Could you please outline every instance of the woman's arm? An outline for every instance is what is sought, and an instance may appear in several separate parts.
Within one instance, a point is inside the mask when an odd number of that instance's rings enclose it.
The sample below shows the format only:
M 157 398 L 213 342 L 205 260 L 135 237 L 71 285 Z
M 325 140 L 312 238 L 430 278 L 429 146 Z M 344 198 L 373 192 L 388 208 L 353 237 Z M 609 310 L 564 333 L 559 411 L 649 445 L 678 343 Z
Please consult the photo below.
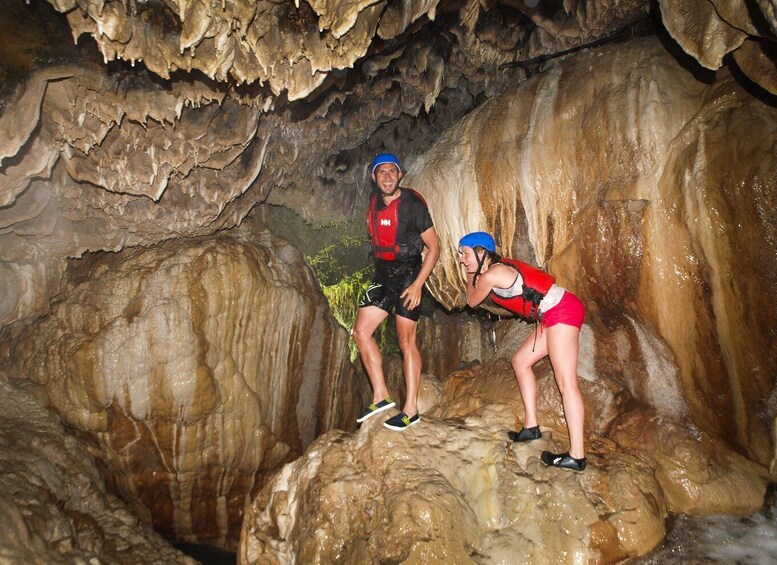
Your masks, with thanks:
M 469 306 L 474 308 L 480 305 L 488 296 L 494 286 L 492 281 L 491 270 L 495 267 L 491 267 L 488 271 L 481 273 L 477 280 L 477 286 L 473 285 L 474 273 L 467 273 L 467 303 Z
M 517 271 L 513 268 L 501 263 L 495 263 L 489 265 L 486 271 L 482 273 L 477 280 L 477 286 L 473 285 L 474 274 L 467 274 L 467 301 L 469 306 L 476 307 L 484 301 L 494 288 L 504 289 L 513 285 L 518 275 Z

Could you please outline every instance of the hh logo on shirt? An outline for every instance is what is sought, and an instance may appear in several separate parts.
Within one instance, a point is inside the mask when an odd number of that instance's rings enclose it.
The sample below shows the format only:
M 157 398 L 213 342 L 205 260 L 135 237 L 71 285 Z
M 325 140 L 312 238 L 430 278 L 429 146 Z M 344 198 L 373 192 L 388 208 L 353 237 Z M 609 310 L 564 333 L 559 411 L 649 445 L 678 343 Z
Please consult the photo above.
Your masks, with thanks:
M 380 221 L 380 225 L 383 226 L 390 226 L 391 224 L 391 220 L 389 219 L 381 219 Z

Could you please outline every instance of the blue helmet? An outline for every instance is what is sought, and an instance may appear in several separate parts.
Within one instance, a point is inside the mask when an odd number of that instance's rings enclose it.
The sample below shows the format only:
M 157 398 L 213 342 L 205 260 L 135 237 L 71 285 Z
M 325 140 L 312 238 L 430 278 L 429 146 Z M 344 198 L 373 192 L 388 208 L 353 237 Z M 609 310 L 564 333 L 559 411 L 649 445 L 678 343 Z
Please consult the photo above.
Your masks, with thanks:
M 459 249 L 463 246 L 474 248 L 477 247 L 481 247 L 492 253 L 496 253 L 496 246 L 495 241 L 491 235 L 485 232 L 472 232 L 461 238 L 459 242 Z
M 399 159 L 393 154 L 389 153 L 379 153 L 373 160 L 371 166 L 371 174 L 375 172 L 375 169 L 379 166 L 383 164 L 392 164 L 396 166 L 399 172 L 402 172 L 400 165 Z

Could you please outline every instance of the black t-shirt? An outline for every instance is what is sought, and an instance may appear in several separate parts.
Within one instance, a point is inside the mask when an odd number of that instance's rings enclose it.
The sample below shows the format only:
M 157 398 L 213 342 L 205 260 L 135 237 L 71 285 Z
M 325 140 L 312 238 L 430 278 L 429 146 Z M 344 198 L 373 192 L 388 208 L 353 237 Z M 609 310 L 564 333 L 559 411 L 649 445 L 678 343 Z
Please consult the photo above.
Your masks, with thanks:
M 391 279 L 403 278 L 412 270 L 420 269 L 422 252 L 424 248 L 424 244 L 420 234 L 434 226 L 426 204 L 417 194 L 410 190 L 402 189 L 399 199 L 398 222 L 396 240 L 397 245 L 407 245 L 412 251 L 412 257 L 406 260 L 386 261 L 375 259 L 375 281 L 386 282 Z M 386 206 L 382 198 L 378 195 L 376 205 L 378 210 L 383 210 Z

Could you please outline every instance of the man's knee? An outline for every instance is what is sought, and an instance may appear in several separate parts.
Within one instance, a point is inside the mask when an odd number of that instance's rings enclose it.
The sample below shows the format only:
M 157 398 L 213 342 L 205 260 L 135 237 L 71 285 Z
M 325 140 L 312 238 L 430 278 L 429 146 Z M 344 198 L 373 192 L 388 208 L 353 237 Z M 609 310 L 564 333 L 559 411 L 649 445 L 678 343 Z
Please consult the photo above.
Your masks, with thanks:
M 416 336 L 416 326 L 415 322 L 410 324 L 398 324 L 397 329 L 399 347 L 402 352 L 412 351 L 417 349 Z
M 408 335 L 399 337 L 399 347 L 403 354 L 404 353 L 413 352 L 417 351 L 417 345 L 415 332 L 410 335 Z
M 364 344 L 368 343 L 372 338 L 374 332 L 370 332 L 368 329 L 361 327 L 357 325 L 353 330 L 352 335 L 355 342 L 360 347 Z

